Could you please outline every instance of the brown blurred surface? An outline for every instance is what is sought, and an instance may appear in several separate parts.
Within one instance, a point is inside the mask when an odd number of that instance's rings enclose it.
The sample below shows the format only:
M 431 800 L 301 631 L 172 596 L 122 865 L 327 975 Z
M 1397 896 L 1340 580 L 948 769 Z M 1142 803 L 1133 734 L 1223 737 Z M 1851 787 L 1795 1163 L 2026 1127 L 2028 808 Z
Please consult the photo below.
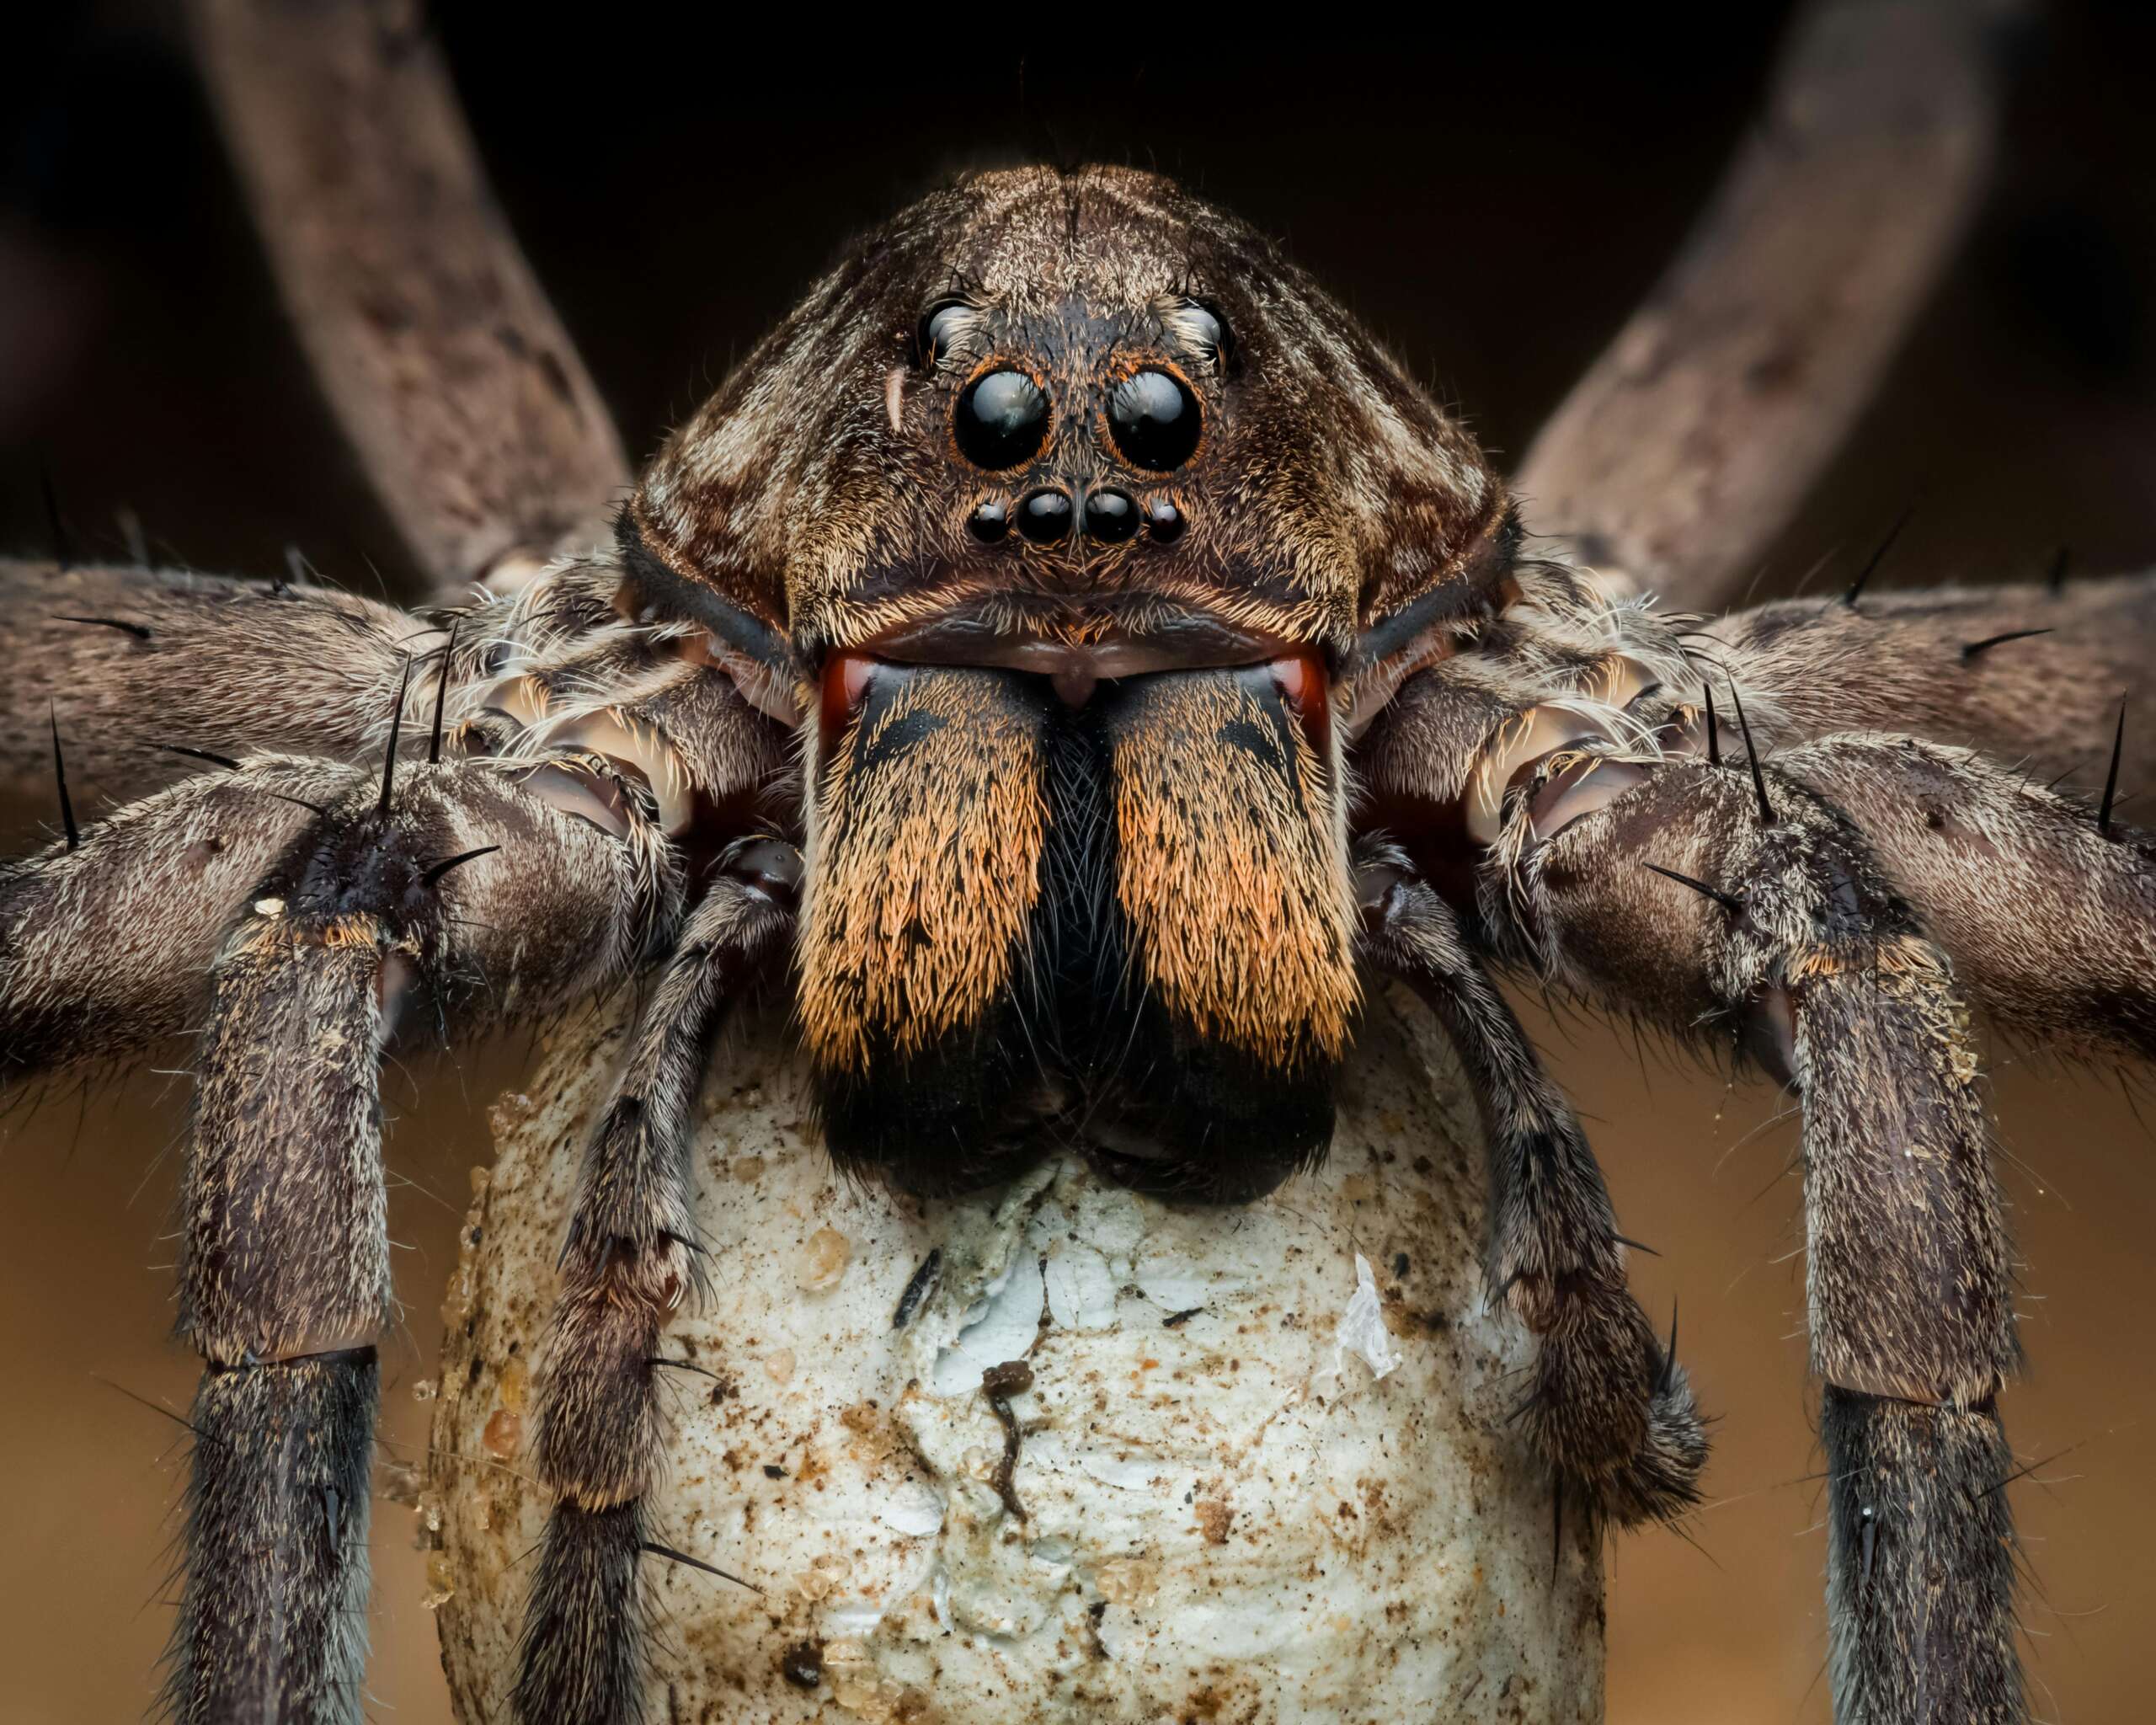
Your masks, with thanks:
M 1103 71 L 1066 45 L 1051 64 L 923 49 L 932 65 L 851 70 L 657 35 L 632 12 L 606 37 L 524 27 L 512 41 L 449 13 L 451 57 L 514 216 L 637 449 L 688 408 L 850 232 L 957 163 L 1034 154 L 1128 158 L 1182 174 L 1274 231 L 1465 411 L 1492 446 L 1514 450 L 1650 280 L 1713 177 L 1764 73 L 1772 19 L 1725 20 L 1712 35 L 1476 25 L 1428 61 L 1308 56 L 1260 67 L 1164 58 Z M 0 546 L 44 543 L 39 470 L 51 472 L 77 544 L 115 553 L 128 509 L 163 555 L 264 574 L 291 542 L 354 585 L 404 581 L 399 553 L 328 430 L 268 291 L 162 13 L 125 5 L 89 8 L 19 53 L 37 86 L 8 115 L 0 232 Z M 2156 554 L 2156 218 L 2150 27 L 2122 12 L 2067 11 L 2020 48 L 2021 80 L 1997 195 L 1854 446 L 1761 573 L 1761 595 L 1790 590 L 1838 545 L 1823 591 L 1912 496 L 1922 505 L 1881 584 L 2031 574 L 2066 541 L 2084 568 L 2139 567 Z M 1597 1023 L 1536 1018 L 1538 1034 L 1589 1119 L 1629 1233 L 1658 1248 L 1634 1274 L 1651 1310 L 1681 1304 L 1684 1354 L 1719 1422 L 1706 1507 L 1687 1528 L 1612 1545 L 1610 1719 L 1617 1725 L 1825 1720 L 1817 1460 L 1803 1355 L 1790 1130 L 1764 1089 L 1725 1086 Z M 0 1722 L 104 1721 L 141 1712 L 167 1624 L 161 1588 L 181 1429 L 134 1397 L 184 1411 L 195 1366 L 168 1340 L 168 1218 L 185 1080 L 149 1075 L 0 1124 Z M 2043 1466 L 2012 1490 L 2025 1547 L 2030 1668 L 2039 1717 L 2084 1722 L 2143 1717 L 2139 1627 L 2156 1599 L 2141 1556 L 2156 1535 L 2156 1375 L 2141 1325 L 2156 1187 L 2149 1136 L 2112 1078 L 2004 1060 L 1997 1083 L 2025 1284 L 2030 1374 L 2006 1403 L 2017 1453 Z M 408 1323 L 385 1350 L 387 1452 L 413 1454 L 469 1166 L 486 1156 L 483 1105 L 520 1070 L 517 1049 L 400 1068 L 390 1079 L 392 1217 Z M 408 1510 L 376 1503 L 374 1713 L 420 1725 L 446 1717 Z M 11 811 L 0 845 L 19 850 L 50 811 Z

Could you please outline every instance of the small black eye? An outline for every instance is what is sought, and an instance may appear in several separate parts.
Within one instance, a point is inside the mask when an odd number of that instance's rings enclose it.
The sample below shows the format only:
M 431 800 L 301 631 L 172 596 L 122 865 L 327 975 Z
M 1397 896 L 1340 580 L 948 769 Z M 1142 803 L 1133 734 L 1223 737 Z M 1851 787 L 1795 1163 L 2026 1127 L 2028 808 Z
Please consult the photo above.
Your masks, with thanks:
M 915 335 L 915 361 L 923 367 L 931 366 L 948 355 L 954 344 L 957 328 L 970 308 L 963 301 L 947 301 L 931 307 L 921 320 Z
M 1186 303 L 1179 320 L 1188 339 L 1205 352 L 1217 368 L 1224 372 L 1229 369 L 1231 359 L 1231 340 L 1221 318 L 1212 307 L 1195 300 Z
M 1029 376 L 1014 369 L 999 369 L 979 377 L 962 394 L 955 409 L 954 435 L 961 454 L 977 467 L 995 472 L 1017 466 L 1038 452 L 1046 438 L 1049 414 L 1046 395 Z
M 1195 396 L 1182 381 L 1165 371 L 1139 370 L 1118 385 L 1111 395 L 1107 412 L 1111 435 L 1123 456 L 1138 467 L 1155 472 L 1170 472 L 1188 461 L 1198 447 L 1202 428 L 1200 409 Z

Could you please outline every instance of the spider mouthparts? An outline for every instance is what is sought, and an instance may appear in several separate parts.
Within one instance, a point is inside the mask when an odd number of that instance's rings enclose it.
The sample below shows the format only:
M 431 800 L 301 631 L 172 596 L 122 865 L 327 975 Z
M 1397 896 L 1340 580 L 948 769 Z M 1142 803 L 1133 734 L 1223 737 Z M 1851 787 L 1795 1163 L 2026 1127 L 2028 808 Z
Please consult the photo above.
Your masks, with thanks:
M 1081 667 L 1057 671 L 1051 676 L 1050 681 L 1057 696 L 1066 706 L 1075 708 L 1083 708 L 1091 699 L 1099 681 L 1098 674 L 1088 668 Z

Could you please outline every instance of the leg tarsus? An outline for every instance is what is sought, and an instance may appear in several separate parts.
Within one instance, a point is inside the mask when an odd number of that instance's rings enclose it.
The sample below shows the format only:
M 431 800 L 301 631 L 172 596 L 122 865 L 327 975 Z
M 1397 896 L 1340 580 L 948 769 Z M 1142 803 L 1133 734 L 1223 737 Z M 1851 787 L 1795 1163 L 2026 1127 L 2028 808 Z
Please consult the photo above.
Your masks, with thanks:
M 2001 1483 L 2013 1466 L 2002 1425 L 1989 1403 L 1969 1410 L 1878 1397 L 1828 1386 L 1821 1423 L 1829 1477 L 1830 1669 L 1837 1718 L 1874 1725 L 2017 1725 L 2026 1717 L 2015 1616 L 2014 1536 Z
M 188 1572 L 172 1645 L 163 1706 L 170 1719 L 191 1725 L 355 1725 L 362 1717 L 369 1571 L 367 1542 L 372 1433 L 378 1397 L 376 1352 L 371 1347 L 267 1365 L 207 1370 L 190 1416 L 196 1439 L 188 1494 Z
M 588 1509 L 564 1502 L 551 1515 L 533 1581 L 512 1705 L 514 1716 L 526 1725 L 636 1725 L 643 1717 L 645 1602 L 639 1569 L 644 1533 L 643 1500 L 638 1497 L 603 1509 Z

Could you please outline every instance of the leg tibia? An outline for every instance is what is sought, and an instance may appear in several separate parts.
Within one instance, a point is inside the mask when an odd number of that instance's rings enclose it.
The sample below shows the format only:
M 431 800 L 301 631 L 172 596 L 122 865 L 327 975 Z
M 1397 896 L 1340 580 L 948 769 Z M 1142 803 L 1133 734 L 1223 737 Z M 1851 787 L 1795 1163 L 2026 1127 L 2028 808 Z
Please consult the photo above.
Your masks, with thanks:
M 1791 954 L 1783 970 L 1793 1014 L 1795 1068 L 1804 1104 L 1802 1134 L 1811 1347 L 1815 1370 L 1830 1384 L 1875 1395 L 1964 1407 L 1988 1404 L 2016 1362 L 2010 1255 L 1965 1014 L 1938 949 L 1908 933 L 1857 949 L 1825 942 Z
M 194 1105 L 193 1142 L 184 1187 L 180 1330 L 213 1365 L 232 1366 L 371 1342 L 389 1315 L 391 1295 L 376 1074 L 382 1015 L 379 980 L 393 943 L 379 920 L 361 915 L 309 927 L 279 912 L 253 915 L 238 930 L 217 967 Z
M 2001 1423 L 1988 1405 L 1966 1410 L 1878 1398 L 1830 1386 L 1826 1390 L 1821 1429 L 1828 1461 L 1830 1668 L 1836 1719 L 1842 1725 L 2015 1725 L 2025 1718 L 2014 1609 L 2015 1546 L 2004 1486 L 2014 1469 Z
M 355 1725 L 363 1717 L 371 1447 L 377 1397 L 376 1364 L 371 1347 L 279 1363 L 208 1370 L 191 1413 L 196 1443 L 188 1497 L 188 1568 L 164 1701 L 171 1717 L 184 1725 Z

